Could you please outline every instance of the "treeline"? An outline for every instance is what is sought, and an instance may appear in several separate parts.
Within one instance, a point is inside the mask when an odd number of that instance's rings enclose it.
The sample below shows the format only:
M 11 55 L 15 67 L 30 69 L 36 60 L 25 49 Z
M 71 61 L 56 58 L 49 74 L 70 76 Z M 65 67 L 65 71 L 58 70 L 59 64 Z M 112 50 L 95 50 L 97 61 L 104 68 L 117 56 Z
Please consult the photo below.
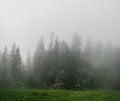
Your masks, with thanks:
M 0 86 L 3 87 L 20 87 L 41 88 L 53 88 L 72 89 L 77 88 L 81 89 L 88 88 L 100 88 L 115 89 L 119 89 L 120 87 L 120 47 L 116 48 L 112 46 L 112 45 L 109 41 L 108 44 L 104 45 L 101 43 L 97 43 L 96 45 L 92 45 L 91 41 L 88 39 L 86 43 L 86 45 L 82 45 L 81 39 L 78 33 L 74 34 L 72 38 L 71 43 L 68 44 L 67 42 L 63 40 L 63 41 L 58 40 L 58 38 L 54 37 L 54 34 L 51 34 L 49 44 L 46 48 L 43 37 L 40 41 L 39 41 L 34 55 L 32 59 L 30 54 L 28 54 L 26 62 L 24 64 L 21 58 L 20 53 L 19 47 L 17 47 L 14 44 L 10 52 L 9 53 L 6 46 L 4 50 L 1 54 L 0 59 Z

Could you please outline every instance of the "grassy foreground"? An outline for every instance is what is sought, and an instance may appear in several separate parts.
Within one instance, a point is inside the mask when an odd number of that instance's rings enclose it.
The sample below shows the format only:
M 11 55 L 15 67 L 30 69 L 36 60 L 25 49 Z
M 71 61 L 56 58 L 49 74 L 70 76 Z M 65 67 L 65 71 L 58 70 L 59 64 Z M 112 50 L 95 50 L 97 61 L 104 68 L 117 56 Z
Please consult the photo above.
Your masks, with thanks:
M 98 90 L 90 91 L 75 91 L 59 90 L 0 90 L 0 101 L 120 101 L 120 91 L 96 91 Z

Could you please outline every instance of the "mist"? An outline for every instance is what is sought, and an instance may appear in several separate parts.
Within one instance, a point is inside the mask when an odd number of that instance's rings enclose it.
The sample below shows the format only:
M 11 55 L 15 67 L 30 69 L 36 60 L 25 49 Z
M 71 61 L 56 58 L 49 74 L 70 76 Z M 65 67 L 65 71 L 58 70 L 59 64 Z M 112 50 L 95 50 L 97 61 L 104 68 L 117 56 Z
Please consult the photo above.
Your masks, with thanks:
M 119 21 L 120 15 L 120 6 L 119 8 L 120 1 L 118 0 L 102 0 L 98 1 L 94 0 L 64 0 L 34 0 L 10 0 L 12 1 L 6 0 L 0 0 L 0 41 L 1 39 L 0 46 L 2 50 L 5 45 L 12 46 L 13 43 L 17 43 L 21 48 L 22 54 L 24 58 L 29 50 L 32 54 L 34 53 L 37 42 L 43 35 L 47 43 L 48 43 L 49 37 L 49 33 L 54 32 L 56 36 L 57 36 L 61 39 L 63 39 L 69 41 L 73 33 L 77 32 L 82 36 L 82 40 L 85 41 L 89 36 L 93 42 L 100 41 L 106 42 L 110 40 L 114 45 L 119 45 L 120 30 L 119 25 L 120 27 L 120 19 Z
M 120 12 L 120 0 L 98 0 L 100 1 L 92 0 L 33 0 L 0 0 L 0 87 L 27 88 L 40 88 L 47 89 L 45 88 L 58 89 L 83 89 L 87 88 L 92 89 L 120 89 L 120 83 L 119 79 L 120 65 L 119 61 L 120 59 L 120 39 L 119 41 L 120 33 Z

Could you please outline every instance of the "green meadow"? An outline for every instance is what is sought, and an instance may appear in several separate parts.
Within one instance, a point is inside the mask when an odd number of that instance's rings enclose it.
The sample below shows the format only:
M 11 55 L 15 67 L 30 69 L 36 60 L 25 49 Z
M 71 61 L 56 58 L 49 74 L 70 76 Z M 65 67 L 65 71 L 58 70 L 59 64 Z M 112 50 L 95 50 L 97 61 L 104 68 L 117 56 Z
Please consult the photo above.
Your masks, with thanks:
M 108 91 L 94 90 L 88 91 L 90 90 L 81 91 L 65 90 L 0 90 L 0 101 L 120 101 L 120 91 Z

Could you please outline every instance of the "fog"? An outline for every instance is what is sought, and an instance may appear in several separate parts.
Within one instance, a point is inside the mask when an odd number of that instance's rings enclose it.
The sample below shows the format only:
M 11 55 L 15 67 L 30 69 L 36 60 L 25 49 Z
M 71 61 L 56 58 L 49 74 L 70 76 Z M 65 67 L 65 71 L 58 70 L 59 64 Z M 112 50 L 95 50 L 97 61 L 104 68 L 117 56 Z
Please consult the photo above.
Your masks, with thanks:
M 87 88 L 92 89 L 120 89 L 120 38 L 120 27 L 120 1 L 118 0 L 54 0 L 0 0 L 0 87 L 11 87 L 15 88 L 19 87 L 38 88 L 48 88 L 71 89 L 83 89 Z
M 64 39 L 68 41 L 69 41 L 72 34 L 76 32 L 77 32 L 82 36 L 82 40 L 86 40 L 87 36 L 91 38 L 93 42 L 102 40 L 101 41 L 105 42 L 109 40 L 111 40 L 113 44 L 117 45 L 119 44 L 120 30 L 119 25 L 120 27 L 120 5 L 119 7 L 120 1 L 118 0 L 98 0 L 100 1 L 92 0 L 0 0 L 0 47 L 2 50 L 5 45 L 11 46 L 13 43 L 17 43 L 21 48 L 22 54 L 23 55 L 25 56 L 28 50 L 32 53 L 33 53 L 36 46 L 37 42 L 43 35 L 47 43 L 49 39 L 49 33 L 53 31 L 57 37 L 58 36 L 60 39 Z

